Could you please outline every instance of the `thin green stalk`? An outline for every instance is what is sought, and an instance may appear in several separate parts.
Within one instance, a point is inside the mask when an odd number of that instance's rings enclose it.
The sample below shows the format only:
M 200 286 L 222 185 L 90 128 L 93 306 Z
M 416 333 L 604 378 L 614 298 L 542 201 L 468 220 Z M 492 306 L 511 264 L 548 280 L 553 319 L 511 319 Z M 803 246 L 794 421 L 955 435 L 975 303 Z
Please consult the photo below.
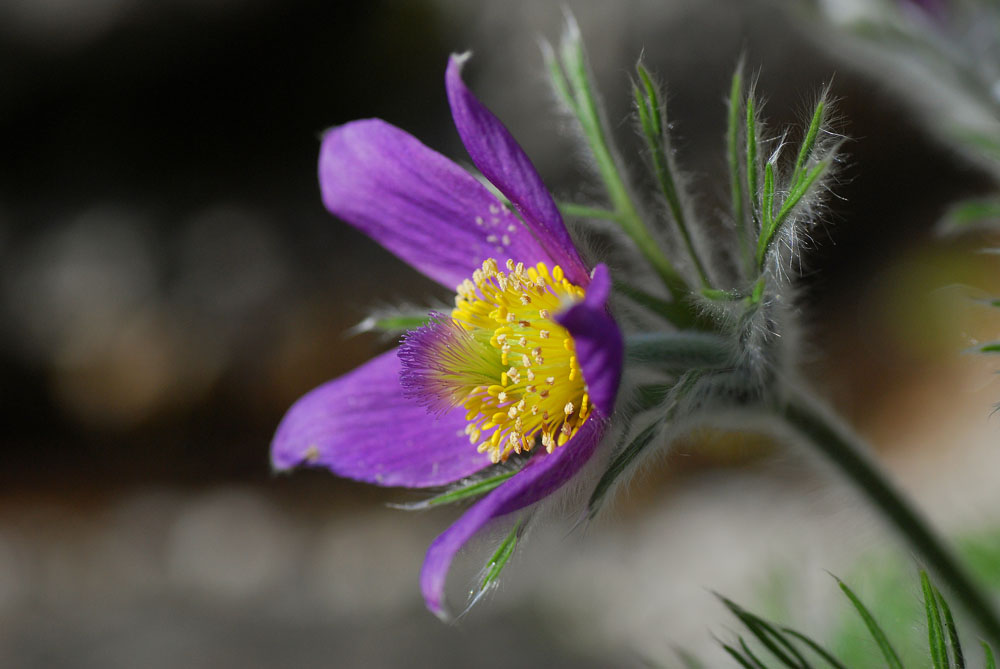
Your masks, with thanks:
M 756 259 L 758 270 L 763 269 L 765 258 L 772 241 L 784 221 L 830 165 L 830 158 L 818 163 L 802 177 L 800 181 L 788 195 L 781 207 L 768 224 L 763 227 L 759 238 Z
M 650 154 L 655 174 L 674 221 L 680 233 L 686 249 L 698 273 L 703 287 L 711 287 L 706 269 L 695 247 L 688 227 L 684 210 L 678 193 L 668 150 L 668 138 L 664 130 L 665 111 L 659 98 L 659 94 L 647 70 L 640 63 L 636 68 L 642 84 L 642 92 L 637 85 L 634 91 L 642 129 L 650 148 Z
M 765 172 L 763 196 L 762 208 L 763 230 L 770 230 L 773 222 L 773 205 L 775 185 L 774 170 L 774 164 L 768 161 L 765 166 Z
M 791 183 L 797 183 L 800 177 L 808 159 L 816 143 L 816 139 L 823 122 L 826 107 L 825 94 L 817 104 L 807 132 L 799 151 L 793 171 Z
M 742 61 L 733 74 L 730 92 L 727 137 L 727 146 L 731 191 L 731 204 L 734 224 L 736 229 L 741 255 L 747 270 L 751 269 L 752 257 L 749 245 L 747 227 L 743 209 L 744 196 L 740 165 L 740 136 L 739 132 L 742 89 Z
M 755 103 L 752 91 L 746 98 L 746 175 L 748 191 L 747 195 L 754 229 L 759 231 L 760 227 L 756 206 L 758 195 L 757 152 L 757 144 Z
M 775 410 L 800 436 L 804 437 L 847 477 L 892 523 L 915 550 L 948 586 L 956 599 L 978 623 L 985 637 L 995 643 L 1000 643 L 1000 616 L 944 541 L 899 492 L 865 452 L 857 438 L 835 422 L 816 400 L 803 393 L 792 398 Z
M 560 96 L 569 95 L 568 104 L 580 123 L 615 211 L 619 217 L 617 221 L 656 271 L 676 301 L 686 300 L 690 292 L 685 280 L 677 271 L 646 227 L 637 210 L 622 175 L 624 170 L 616 161 L 606 135 L 596 99 L 589 81 L 585 57 L 580 39 L 569 39 L 563 47 L 562 62 L 569 85 L 564 89 L 560 80 L 561 71 L 556 63 L 550 63 L 550 70 L 560 70 L 553 76 Z

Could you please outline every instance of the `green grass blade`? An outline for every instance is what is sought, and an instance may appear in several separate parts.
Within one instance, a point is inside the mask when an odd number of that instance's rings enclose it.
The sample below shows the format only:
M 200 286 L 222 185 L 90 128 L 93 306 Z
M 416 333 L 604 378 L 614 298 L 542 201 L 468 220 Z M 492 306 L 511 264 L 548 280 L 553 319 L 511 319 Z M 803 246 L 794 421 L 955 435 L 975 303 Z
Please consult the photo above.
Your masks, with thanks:
M 961 646 L 958 630 L 953 617 L 950 607 L 945 599 L 938 589 L 934 587 L 934 594 L 941 610 L 945 626 L 945 630 L 951 649 L 954 666 L 958 669 L 965 669 L 965 664 L 964 653 Z
M 826 106 L 825 92 L 815 107 L 815 109 L 809 127 L 807 131 L 796 160 L 791 181 L 793 185 L 797 183 L 801 177 L 804 168 L 815 146 L 817 136 L 819 131 L 823 124 Z
M 992 649 L 989 644 L 985 642 L 981 642 L 982 647 L 984 652 L 984 661 L 985 669 L 996 669 L 996 663 Z
M 728 644 L 722 644 L 723 649 L 742 667 L 745 669 L 760 669 L 760 667 L 752 665 L 749 660 L 743 658 L 737 650 Z
M 781 633 L 768 622 L 745 609 L 731 600 L 720 595 L 717 595 L 723 603 L 754 635 L 776 658 L 788 667 L 795 669 L 801 669 L 809 665 L 799 652 Z
M 758 658 L 754 654 L 746 643 L 742 636 L 740 636 L 739 641 L 741 648 L 750 661 L 752 662 L 754 666 L 760 669 L 768 669 L 766 665 Z
M 934 591 L 926 571 L 920 569 L 920 577 L 927 621 L 929 649 L 934 669 L 948 669 L 948 655 L 943 630 L 941 617 Z
M 846 669 L 846 667 L 829 652 L 812 639 L 801 633 L 791 628 L 782 628 L 783 632 L 798 639 L 805 644 L 831 666 L 835 669 Z
M 864 622 L 883 655 L 889 669 L 904 669 L 897 653 L 892 647 L 887 637 L 870 612 L 848 586 L 841 579 L 836 579 L 839 586 L 851 602 Z

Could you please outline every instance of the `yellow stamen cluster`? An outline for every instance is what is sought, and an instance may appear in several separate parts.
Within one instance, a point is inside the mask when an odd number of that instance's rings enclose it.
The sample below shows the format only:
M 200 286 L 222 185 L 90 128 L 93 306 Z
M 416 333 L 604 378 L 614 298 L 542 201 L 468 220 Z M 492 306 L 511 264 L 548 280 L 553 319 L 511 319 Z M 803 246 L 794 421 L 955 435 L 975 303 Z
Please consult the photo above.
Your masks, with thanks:
M 529 451 L 539 442 L 550 452 L 567 442 L 587 419 L 591 411 L 588 393 L 576 356 L 572 336 L 552 318 L 562 308 L 583 298 L 584 290 L 565 279 L 561 268 L 556 266 L 551 269 L 543 263 L 527 268 L 508 259 L 505 272 L 500 270 L 496 260 L 490 259 L 459 287 L 452 319 L 471 336 L 499 354 L 501 372 L 495 383 L 462 388 L 459 403 L 468 411 L 466 433 L 480 452 L 488 452 L 493 462 L 505 461 L 511 454 Z

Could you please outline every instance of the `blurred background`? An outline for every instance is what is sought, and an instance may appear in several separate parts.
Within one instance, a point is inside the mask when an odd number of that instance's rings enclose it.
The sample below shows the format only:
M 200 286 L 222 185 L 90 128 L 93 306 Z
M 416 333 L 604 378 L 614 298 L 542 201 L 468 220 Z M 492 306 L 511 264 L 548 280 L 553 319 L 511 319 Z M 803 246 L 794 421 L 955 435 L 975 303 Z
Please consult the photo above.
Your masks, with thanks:
M 679 155 L 707 212 L 724 203 L 724 94 L 740 53 L 755 72 L 773 126 L 800 122 L 816 92 L 830 81 L 849 141 L 849 165 L 801 283 L 808 375 L 870 441 L 927 513 L 978 557 L 982 573 L 1000 585 L 998 425 L 989 413 L 1000 394 L 989 360 L 961 353 L 974 342 L 996 338 L 1000 320 L 972 299 L 998 290 L 997 257 L 975 253 L 982 240 L 941 241 L 932 226 L 954 199 L 994 190 L 990 176 L 926 133 L 908 101 L 834 38 L 798 5 L 718 0 L 536 1 L 410 0 L 342 3 L 302 0 L 0 0 L 0 392 L 4 429 L 0 452 L 0 665 L 7 667 L 327 667 L 674 666 L 676 646 L 713 658 L 713 636 L 732 626 L 711 589 L 788 616 L 819 637 L 835 635 L 841 607 L 825 569 L 856 578 L 860 594 L 879 592 L 861 565 L 890 553 L 913 596 L 901 603 L 900 621 L 920 605 L 909 559 L 854 496 L 805 454 L 756 439 L 702 435 L 678 445 L 632 485 L 610 518 L 571 533 L 569 521 L 535 533 L 495 594 L 455 626 L 444 626 L 423 609 L 416 578 L 425 548 L 459 510 L 407 515 L 385 504 L 413 499 L 402 491 L 372 489 L 311 470 L 275 477 L 269 467 L 268 442 L 285 409 L 303 392 L 358 365 L 392 343 L 348 332 L 372 307 L 404 301 L 423 304 L 448 295 L 322 209 L 314 175 L 319 133 L 330 125 L 375 115 L 400 126 L 447 155 L 466 160 L 448 114 L 442 77 L 449 52 L 474 49 L 466 79 L 522 142 L 551 189 L 565 200 L 590 193 L 545 83 L 538 42 L 558 39 L 568 5 L 581 26 L 614 128 L 634 157 L 628 78 L 638 55 L 666 82 Z

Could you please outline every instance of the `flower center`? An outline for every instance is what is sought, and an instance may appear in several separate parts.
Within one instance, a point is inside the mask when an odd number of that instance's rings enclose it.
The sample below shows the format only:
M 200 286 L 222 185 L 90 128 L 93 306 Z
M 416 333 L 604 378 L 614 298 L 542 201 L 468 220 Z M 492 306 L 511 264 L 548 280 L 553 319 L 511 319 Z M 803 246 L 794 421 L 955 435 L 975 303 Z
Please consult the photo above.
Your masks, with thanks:
M 584 290 L 565 279 L 559 265 L 551 269 L 543 262 L 529 269 L 508 259 L 505 272 L 500 271 L 496 260 L 489 259 L 457 288 L 456 305 L 449 318 L 439 314 L 431 324 L 408 334 L 401 349 L 404 392 L 439 410 L 461 405 L 467 410 L 466 434 L 480 452 L 488 452 L 494 463 L 506 460 L 513 453 L 528 452 L 539 442 L 550 452 L 568 442 L 591 413 L 587 388 L 578 362 L 572 337 L 553 317 L 555 313 L 584 297 Z

